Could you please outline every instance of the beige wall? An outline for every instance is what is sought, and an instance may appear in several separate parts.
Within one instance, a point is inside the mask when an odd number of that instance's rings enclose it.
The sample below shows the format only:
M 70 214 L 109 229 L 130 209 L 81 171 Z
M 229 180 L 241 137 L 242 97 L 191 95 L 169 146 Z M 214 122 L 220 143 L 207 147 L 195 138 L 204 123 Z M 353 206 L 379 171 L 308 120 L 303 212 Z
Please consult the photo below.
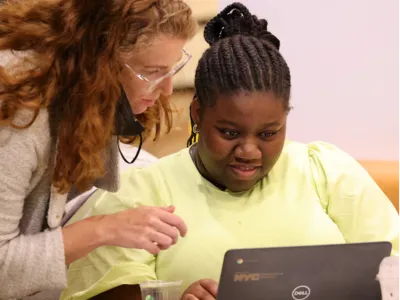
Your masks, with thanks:
M 200 23 L 208 20 L 214 16 L 215 16 L 218 11 L 218 5 L 219 5 L 217 0 L 186 0 L 186 2 L 192 9 L 194 15 Z
M 198 31 L 194 38 L 190 41 L 188 43 L 185 48 L 192 54 L 192 58 L 184 68 L 175 76 L 173 81 L 175 89 L 193 88 L 194 82 L 195 72 L 197 65 L 199 59 L 203 53 L 208 47 L 208 45 L 205 41 L 203 35 L 204 29 L 204 25 L 200 24 Z

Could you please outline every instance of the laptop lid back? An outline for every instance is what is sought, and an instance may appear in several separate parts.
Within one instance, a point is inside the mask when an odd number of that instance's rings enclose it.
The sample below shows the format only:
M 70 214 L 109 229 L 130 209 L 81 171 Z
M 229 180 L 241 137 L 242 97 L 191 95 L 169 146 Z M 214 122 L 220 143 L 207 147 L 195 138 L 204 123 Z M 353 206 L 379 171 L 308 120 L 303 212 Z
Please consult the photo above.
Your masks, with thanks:
M 391 251 L 391 244 L 386 242 L 331 245 L 290 247 L 229 250 L 225 255 L 218 292 L 218 300 L 244 299 L 249 300 L 278 300 L 282 299 L 307 300 L 352 300 L 381 299 L 379 283 L 376 279 L 379 270 L 379 266 L 384 257 L 389 256 Z

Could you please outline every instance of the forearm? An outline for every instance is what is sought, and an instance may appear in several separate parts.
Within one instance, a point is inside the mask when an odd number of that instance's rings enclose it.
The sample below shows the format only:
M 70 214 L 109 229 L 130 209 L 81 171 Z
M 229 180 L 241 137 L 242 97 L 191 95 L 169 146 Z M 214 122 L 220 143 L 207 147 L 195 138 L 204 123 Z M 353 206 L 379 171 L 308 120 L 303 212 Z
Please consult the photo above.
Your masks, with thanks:
M 85 256 L 93 250 L 106 244 L 107 238 L 102 230 L 101 226 L 104 216 L 95 216 L 77 222 L 67 226 L 62 229 L 64 244 L 65 256 L 66 264 L 69 264 Z

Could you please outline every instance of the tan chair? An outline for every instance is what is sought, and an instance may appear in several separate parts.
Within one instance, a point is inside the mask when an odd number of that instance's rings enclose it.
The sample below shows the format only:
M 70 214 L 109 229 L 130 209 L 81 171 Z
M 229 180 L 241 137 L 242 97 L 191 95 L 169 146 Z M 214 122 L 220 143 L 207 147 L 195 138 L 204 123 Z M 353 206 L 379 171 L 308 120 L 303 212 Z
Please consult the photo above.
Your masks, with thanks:
M 371 176 L 380 187 L 387 196 L 392 202 L 396 208 L 399 213 L 399 162 L 395 161 L 359 161 L 362 166 L 368 171 Z

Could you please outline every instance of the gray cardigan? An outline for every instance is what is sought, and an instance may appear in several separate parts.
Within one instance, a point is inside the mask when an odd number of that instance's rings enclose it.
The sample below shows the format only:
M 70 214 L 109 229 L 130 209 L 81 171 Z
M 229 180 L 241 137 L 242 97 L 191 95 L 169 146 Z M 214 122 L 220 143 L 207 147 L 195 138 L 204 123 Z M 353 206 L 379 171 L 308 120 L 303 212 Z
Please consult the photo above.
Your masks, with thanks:
M 0 126 L 0 299 L 19 299 L 43 291 L 59 291 L 66 286 L 66 269 L 61 228 L 61 220 L 63 216 L 68 196 L 57 193 L 51 183 L 51 176 L 54 160 L 56 156 L 56 139 L 52 133 L 52 125 L 47 109 L 41 109 L 36 121 L 26 129 L 18 130 L 10 127 Z M 116 138 L 114 137 L 111 146 L 107 149 L 105 157 L 106 176 L 94 184 L 98 187 L 110 191 L 115 191 L 119 188 L 118 153 L 116 145 Z M 20 111 L 14 123 L 25 124 L 32 118 L 32 113 L 28 111 Z M 31 299 L 51 299 L 43 294 L 37 294 Z

